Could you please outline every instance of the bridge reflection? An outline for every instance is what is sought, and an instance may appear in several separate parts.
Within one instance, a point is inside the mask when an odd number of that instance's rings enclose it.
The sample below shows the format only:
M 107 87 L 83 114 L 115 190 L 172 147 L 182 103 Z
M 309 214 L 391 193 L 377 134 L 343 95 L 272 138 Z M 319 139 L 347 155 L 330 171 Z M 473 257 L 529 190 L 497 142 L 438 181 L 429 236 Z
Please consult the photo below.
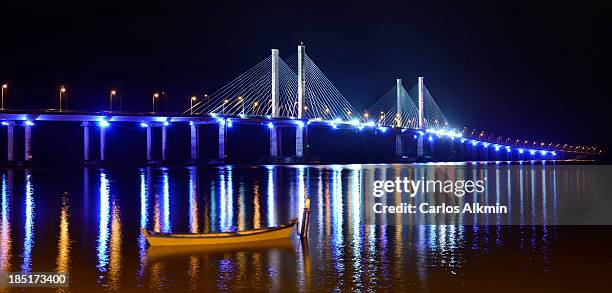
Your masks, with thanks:
M 49 207 L 49 200 L 38 202 L 37 179 L 47 175 L 35 170 L 3 170 L 1 175 L 0 266 L 4 272 L 16 266 L 24 270 L 68 271 L 75 276 L 94 269 L 99 286 L 114 291 L 136 287 L 177 288 L 204 290 L 232 290 L 266 283 L 268 290 L 280 290 L 289 284 L 303 289 L 354 289 L 365 291 L 402 285 L 420 288 L 430 287 L 439 271 L 462 275 L 475 260 L 474 254 L 493 254 L 503 249 L 513 257 L 537 254 L 544 270 L 555 265 L 550 251 L 557 238 L 560 212 L 565 205 L 580 207 L 592 201 L 592 185 L 600 186 L 604 178 L 589 168 L 548 165 L 439 166 L 374 165 L 312 166 L 241 168 L 143 168 L 129 176 L 112 169 L 84 169 L 83 190 L 88 190 L 97 212 L 93 214 L 70 213 L 86 205 L 83 195 L 73 193 L 58 198 L 57 209 L 38 213 L 39 204 Z M 484 176 L 488 178 L 486 191 L 481 198 L 465 195 L 482 203 L 489 201 L 506 202 L 517 218 L 503 219 L 495 215 L 473 215 L 490 226 L 465 226 L 461 217 L 418 215 L 408 221 L 426 225 L 369 225 L 364 215 L 369 206 L 372 179 L 393 178 L 397 176 L 456 179 Z M 169 255 L 152 250 L 137 231 L 139 225 L 160 231 L 214 231 L 279 225 L 299 214 L 306 193 L 312 198 L 310 236 L 304 246 L 295 237 L 290 247 L 280 246 L 275 248 L 247 247 L 214 251 L 176 251 Z M 71 241 L 88 225 L 96 226 L 96 241 Z M 535 219 L 542 220 L 543 226 L 506 226 L 513 221 L 529 224 Z M 41 222 L 53 219 L 56 229 L 49 233 Z M 34 245 L 44 237 L 46 246 Z M 399 198 L 399 194 L 391 194 L 389 201 Z M 45 263 L 54 264 L 46 269 Z

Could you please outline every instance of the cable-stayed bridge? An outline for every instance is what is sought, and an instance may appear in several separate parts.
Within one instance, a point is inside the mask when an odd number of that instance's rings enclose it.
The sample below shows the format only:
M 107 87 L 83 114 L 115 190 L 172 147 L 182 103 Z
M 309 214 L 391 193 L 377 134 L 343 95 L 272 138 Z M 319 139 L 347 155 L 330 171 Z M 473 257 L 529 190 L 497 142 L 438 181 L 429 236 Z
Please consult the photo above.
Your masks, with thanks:
M 271 49 L 271 55 L 200 101 L 192 100 L 191 106 L 182 113 L 161 115 L 154 111 L 158 93 L 153 96 L 153 111 L 148 113 L 132 113 L 112 111 L 113 104 L 111 91 L 109 112 L 87 113 L 61 110 L 23 111 L 0 110 L 0 121 L 7 129 L 7 162 L 14 162 L 14 126 L 22 126 L 24 130 L 24 162 L 32 161 L 31 129 L 37 121 L 70 121 L 82 123 L 83 131 L 83 162 L 106 161 L 106 129 L 114 122 L 138 123 L 147 131 L 147 162 L 158 161 L 153 151 L 152 133 L 154 128 L 161 128 L 161 161 L 167 161 L 167 128 L 174 124 L 188 124 L 190 128 L 190 160 L 199 161 L 200 136 L 199 125 L 214 124 L 218 126 L 218 161 L 223 162 L 226 158 L 227 130 L 237 124 L 259 124 L 269 129 L 269 156 L 267 162 L 304 162 L 309 160 L 304 146 L 308 145 L 308 129 L 312 127 L 327 127 L 379 133 L 391 133 L 395 135 L 395 154 L 398 161 L 435 161 L 435 145 L 442 144 L 452 155 L 451 160 L 492 160 L 496 161 L 543 160 L 578 158 L 600 154 L 601 150 L 591 147 L 565 145 L 499 137 L 465 128 L 459 130 L 450 123 L 426 86 L 422 77 L 408 91 L 401 79 L 396 79 L 394 85 L 369 109 L 362 112 L 353 107 L 347 98 L 340 92 L 306 53 L 306 47 L 300 43 L 296 54 L 283 61 L 277 49 Z M 283 153 L 281 135 L 288 128 L 295 130 L 295 151 Z M 90 127 L 99 126 L 99 160 L 94 160 L 91 154 Z M 60 104 L 63 91 L 63 87 L 60 93 Z
M 185 111 L 183 114 L 232 116 L 301 119 L 313 119 L 350 121 L 356 119 L 361 120 L 361 116 L 348 101 L 333 85 L 310 58 L 305 53 L 305 46 L 300 46 L 298 54 L 293 56 L 286 62 L 280 58 L 278 50 L 272 49 L 272 55 L 265 59 L 235 79 Z

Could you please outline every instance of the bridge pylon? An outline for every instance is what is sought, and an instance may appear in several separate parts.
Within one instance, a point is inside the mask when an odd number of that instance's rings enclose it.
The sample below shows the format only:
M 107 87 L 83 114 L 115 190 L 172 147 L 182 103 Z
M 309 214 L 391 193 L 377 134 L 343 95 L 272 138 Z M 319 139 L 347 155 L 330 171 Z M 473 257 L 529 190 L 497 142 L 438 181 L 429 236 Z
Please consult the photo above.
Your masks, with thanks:
M 397 127 L 402 127 L 402 100 L 401 102 L 403 88 L 401 79 L 396 79 L 396 112 L 395 122 Z M 404 156 L 404 150 L 402 134 L 399 132 L 396 136 L 396 157 L 401 160 Z
M 271 118 L 277 118 L 279 115 L 278 107 L 279 107 L 279 49 L 271 49 L 271 57 L 272 55 L 271 62 Z
M 424 104 L 423 85 L 424 87 L 423 81 L 424 77 L 418 77 L 418 129 L 425 129 L 424 118 L 424 110 L 425 102 Z M 417 138 L 417 159 L 421 159 L 424 158 L 424 136 L 420 134 Z
M 302 119 L 303 110 L 304 104 L 304 97 L 306 85 L 305 70 L 304 62 L 305 60 L 305 47 L 302 42 L 298 46 L 297 61 L 298 65 L 297 72 L 298 81 L 297 104 L 298 109 L 297 114 L 297 118 Z

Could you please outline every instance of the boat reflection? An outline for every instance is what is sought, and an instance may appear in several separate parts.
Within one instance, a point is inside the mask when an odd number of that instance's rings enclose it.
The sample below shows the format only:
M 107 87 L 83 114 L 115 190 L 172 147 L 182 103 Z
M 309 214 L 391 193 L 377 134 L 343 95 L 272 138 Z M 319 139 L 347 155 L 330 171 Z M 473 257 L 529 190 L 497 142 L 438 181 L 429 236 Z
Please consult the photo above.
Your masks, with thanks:
M 273 249 L 279 249 L 289 251 L 293 251 L 294 247 L 290 239 L 282 239 L 278 240 L 257 242 L 236 244 L 215 245 L 209 246 L 181 246 L 173 247 L 153 246 L 149 247 L 147 256 L 149 261 L 162 260 L 168 257 L 185 257 L 195 255 L 205 255 L 224 254 L 241 252 L 262 251 Z

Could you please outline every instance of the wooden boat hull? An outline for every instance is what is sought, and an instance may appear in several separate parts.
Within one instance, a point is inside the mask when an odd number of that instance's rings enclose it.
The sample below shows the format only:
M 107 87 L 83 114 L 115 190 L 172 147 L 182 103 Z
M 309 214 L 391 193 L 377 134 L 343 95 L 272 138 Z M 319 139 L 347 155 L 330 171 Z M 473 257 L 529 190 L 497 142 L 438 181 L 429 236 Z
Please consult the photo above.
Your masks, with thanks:
M 185 258 L 194 255 L 206 255 L 210 256 L 219 255 L 224 255 L 228 253 L 245 252 L 256 252 L 267 251 L 271 249 L 287 252 L 294 252 L 294 248 L 290 239 L 291 238 L 284 238 L 282 239 L 278 239 L 266 241 L 246 242 L 235 244 L 211 245 L 191 245 L 169 246 L 152 246 L 147 249 L 147 259 L 153 261 L 158 260 L 162 260 L 166 258 Z
M 142 229 L 141 230 L 147 241 L 152 246 L 183 246 L 206 245 L 214 246 L 225 245 L 232 245 L 244 243 L 262 242 L 289 238 L 296 222 L 294 218 L 289 224 L 273 228 L 248 230 L 231 233 L 190 234 L 173 234 L 157 233 Z

